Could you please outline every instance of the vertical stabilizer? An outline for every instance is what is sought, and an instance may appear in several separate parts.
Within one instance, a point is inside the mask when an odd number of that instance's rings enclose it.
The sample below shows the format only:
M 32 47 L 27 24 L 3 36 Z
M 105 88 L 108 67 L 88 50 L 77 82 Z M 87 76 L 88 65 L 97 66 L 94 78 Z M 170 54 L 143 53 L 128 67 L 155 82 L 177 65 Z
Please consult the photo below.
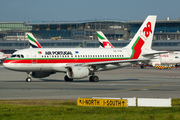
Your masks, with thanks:
M 29 41 L 30 47 L 35 48 L 42 48 L 42 47 L 33 35 L 32 33 L 27 33 L 27 34 Z
M 140 28 L 131 41 L 126 47 L 127 48 L 136 49 L 147 50 L 151 50 L 152 41 L 154 32 L 155 25 L 156 19 L 157 16 L 153 15 L 149 15 L 141 26 Z
M 97 31 L 97 34 L 99 42 L 101 48 L 115 48 L 113 46 L 105 36 L 101 31 Z

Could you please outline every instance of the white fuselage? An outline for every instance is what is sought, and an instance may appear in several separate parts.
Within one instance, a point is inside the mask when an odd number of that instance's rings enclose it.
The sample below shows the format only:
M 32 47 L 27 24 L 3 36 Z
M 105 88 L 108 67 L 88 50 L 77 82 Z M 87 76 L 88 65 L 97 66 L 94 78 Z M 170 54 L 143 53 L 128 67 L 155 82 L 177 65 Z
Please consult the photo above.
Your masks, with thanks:
M 153 66 L 161 64 L 169 64 L 173 65 L 180 64 L 180 54 L 162 54 L 158 56 L 151 60 L 151 63 Z
M 65 48 L 57 49 L 44 48 L 38 49 L 40 48 L 34 49 L 28 49 L 20 50 L 14 53 L 11 58 L 7 59 L 4 63 L 4 66 L 9 69 L 13 70 L 22 71 L 51 71 L 62 72 L 66 72 L 66 66 L 74 64 L 78 65 L 79 64 L 89 63 L 94 62 L 104 62 L 109 61 L 122 60 L 131 59 L 132 55 L 132 50 L 123 48 L 124 49 L 109 49 L 89 48 L 68 48 L 70 49 Z M 132 64 L 130 63 L 116 63 L 116 64 L 96 65 L 96 70 L 105 70 L 114 69 L 126 66 Z

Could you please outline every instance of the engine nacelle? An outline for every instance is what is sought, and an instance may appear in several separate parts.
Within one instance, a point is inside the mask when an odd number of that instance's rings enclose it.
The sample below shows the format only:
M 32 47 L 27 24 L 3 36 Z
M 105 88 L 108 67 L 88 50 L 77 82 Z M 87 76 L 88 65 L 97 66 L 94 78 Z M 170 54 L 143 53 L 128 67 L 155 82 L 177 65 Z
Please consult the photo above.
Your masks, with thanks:
M 84 78 L 88 76 L 89 74 L 89 69 L 87 67 L 73 66 L 72 67 L 68 67 L 67 71 L 67 75 L 69 78 L 76 79 Z
M 50 75 L 54 73 L 50 72 L 32 72 L 31 76 L 35 78 L 41 78 L 50 76 Z
M 156 65 L 160 65 L 161 63 L 159 59 L 151 59 L 149 63 L 149 65 L 155 66 Z

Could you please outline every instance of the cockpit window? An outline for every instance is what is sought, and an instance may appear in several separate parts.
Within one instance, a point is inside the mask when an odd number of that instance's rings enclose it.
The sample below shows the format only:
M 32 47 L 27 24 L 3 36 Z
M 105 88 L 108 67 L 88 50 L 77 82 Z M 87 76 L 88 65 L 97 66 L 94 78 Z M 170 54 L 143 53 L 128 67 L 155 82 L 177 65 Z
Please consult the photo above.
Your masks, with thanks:
M 17 55 L 18 58 L 20 58 L 20 55 Z
M 17 57 L 16 56 L 16 55 L 12 55 L 11 58 Z
M 10 57 L 12 58 L 24 58 L 24 56 L 19 54 L 15 54 Z
M 24 58 L 23 54 L 22 56 L 21 54 L 21 58 Z

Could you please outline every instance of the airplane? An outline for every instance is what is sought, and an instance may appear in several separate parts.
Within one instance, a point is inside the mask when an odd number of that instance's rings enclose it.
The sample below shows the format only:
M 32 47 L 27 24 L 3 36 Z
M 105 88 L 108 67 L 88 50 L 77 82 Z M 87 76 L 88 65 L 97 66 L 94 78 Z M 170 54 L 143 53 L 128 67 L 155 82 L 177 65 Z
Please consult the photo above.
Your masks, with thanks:
M 6 57 L 3 52 L 0 52 L 0 61 L 4 61 L 2 60 L 6 59 Z
M 151 59 L 150 64 L 151 65 L 154 67 L 154 66 L 159 65 L 167 65 L 168 64 L 172 66 L 178 66 L 180 63 L 180 54 L 179 53 L 175 54 L 177 53 L 170 53 L 172 54 L 168 53 L 170 54 L 161 54 L 158 56 L 157 56 L 153 59 Z
M 37 48 L 25 49 L 14 52 L 12 56 L 4 61 L 3 66 L 8 69 L 16 71 L 27 72 L 28 76 L 26 79 L 27 82 L 33 81 L 31 77 L 40 78 L 47 77 L 57 72 L 61 72 L 66 73 L 64 80 L 67 81 L 73 81 L 73 79 L 81 79 L 90 76 L 89 79 L 90 82 L 98 82 L 99 80 L 98 76 L 95 75 L 95 72 L 109 70 L 116 69 L 124 67 L 141 62 L 149 61 L 148 56 L 161 53 L 159 51 L 155 51 L 151 49 L 152 41 L 155 25 L 156 20 L 156 16 L 150 15 L 146 19 L 134 37 L 131 41 L 126 47 L 120 48 L 103 49 L 95 48 L 40 48 L 42 49 Z
M 2 52 L 0 52 L 0 62 L 4 61 L 5 59 L 10 57 L 12 55 L 10 54 L 5 54 Z

